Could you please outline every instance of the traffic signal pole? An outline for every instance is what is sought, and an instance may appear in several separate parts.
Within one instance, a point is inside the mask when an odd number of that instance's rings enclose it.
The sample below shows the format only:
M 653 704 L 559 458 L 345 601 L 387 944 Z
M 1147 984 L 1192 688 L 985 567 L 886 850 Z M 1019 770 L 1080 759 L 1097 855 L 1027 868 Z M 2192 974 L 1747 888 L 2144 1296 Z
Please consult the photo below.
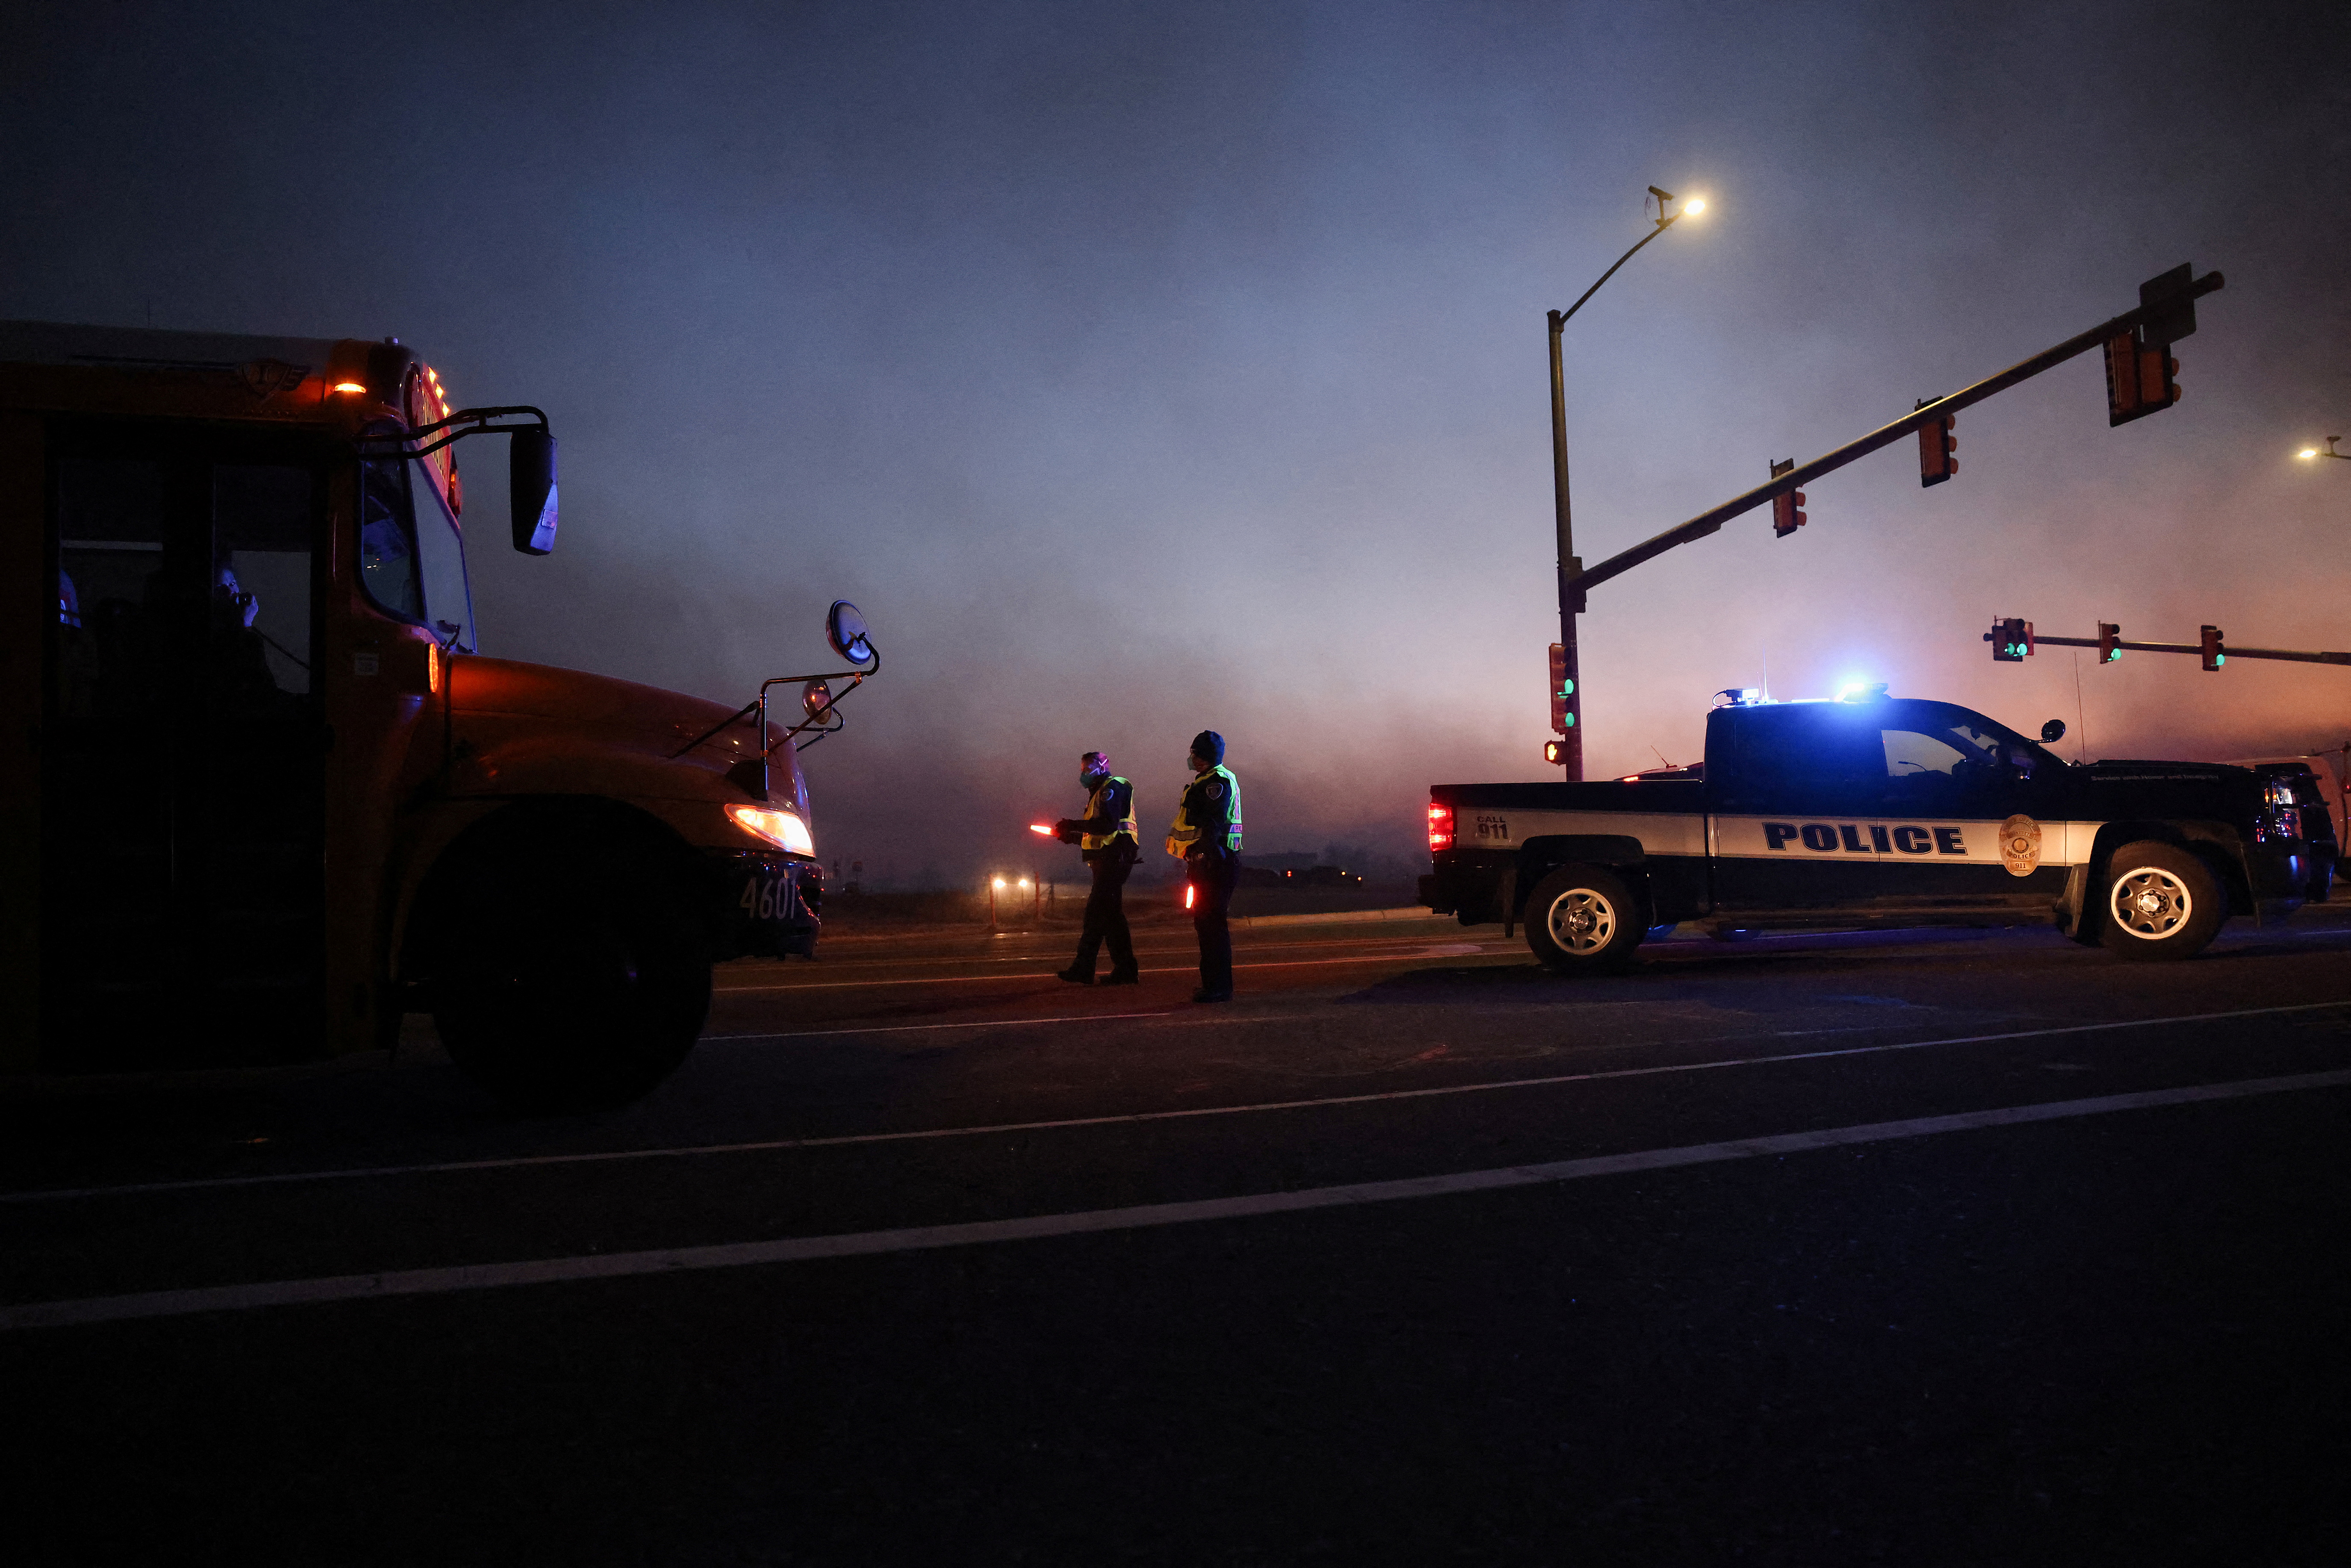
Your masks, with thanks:
M 1562 656 L 1553 662 L 1560 685 L 1553 692 L 1554 728 L 1559 732 L 1558 758 L 1567 780 L 1579 782 L 1584 778 L 1580 674 L 1576 619 L 1584 608 L 1583 594 L 1574 584 L 1583 566 L 1573 553 L 1568 459 L 1565 430 L 1562 330 L 1567 312 L 1549 311 L 1549 333 L 1558 593 Z
M 2180 289 L 2151 298 L 2143 287 L 2141 307 L 2092 328 L 1955 393 L 1926 402 L 1916 411 L 1827 454 L 1772 477 L 1767 485 L 1752 489 L 1595 565 L 1569 575 L 1563 485 L 1560 508 L 1561 522 L 1562 628 L 1570 634 L 1570 660 L 1573 661 L 1573 625 L 1565 606 L 1582 606 L 1587 591 L 1671 549 L 1715 533 L 1724 523 L 1930 425 L 1938 425 L 1961 409 L 1981 402 L 2065 361 L 2150 327 L 2174 329 L 2158 348 L 2184 333 L 2173 326 L 2193 299 L 2224 287 L 2223 275 L 2214 272 L 2186 282 Z M 1564 437 L 1555 425 L 1555 455 L 1564 474 Z M 2306 655 L 2320 662 L 2334 662 L 2331 656 Z M 1574 737 L 1580 754 L 1580 732 Z

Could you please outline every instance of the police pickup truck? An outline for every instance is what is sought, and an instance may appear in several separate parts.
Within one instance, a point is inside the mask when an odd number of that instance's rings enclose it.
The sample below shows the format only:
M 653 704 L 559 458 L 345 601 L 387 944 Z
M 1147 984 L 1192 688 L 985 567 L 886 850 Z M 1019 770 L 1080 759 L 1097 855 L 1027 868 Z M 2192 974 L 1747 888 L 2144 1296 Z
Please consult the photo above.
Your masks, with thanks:
M 2318 797 L 2279 777 L 2221 764 L 2105 760 L 2075 766 L 1990 718 L 1951 703 L 1887 697 L 1882 685 L 1844 700 L 1771 702 L 1741 690 L 1722 693 L 1708 716 L 1704 762 L 1614 781 L 1437 785 L 1427 811 L 1435 872 L 1421 882 L 1422 902 L 1468 925 L 1522 922 L 1535 956 L 1558 971 L 1601 971 L 1625 964 L 1645 936 L 1691 921 L 1722 937 L 1750 929 L 2053 924 L 2076 940 L 2137 960 L 2184 958 L 2203 949 L 2231 914 L 2267 923 L 2327 895 L 2335 863 L 2335 831 Z M 2065 727 L 2053 719 L 2041 735 L 2053 743 Z

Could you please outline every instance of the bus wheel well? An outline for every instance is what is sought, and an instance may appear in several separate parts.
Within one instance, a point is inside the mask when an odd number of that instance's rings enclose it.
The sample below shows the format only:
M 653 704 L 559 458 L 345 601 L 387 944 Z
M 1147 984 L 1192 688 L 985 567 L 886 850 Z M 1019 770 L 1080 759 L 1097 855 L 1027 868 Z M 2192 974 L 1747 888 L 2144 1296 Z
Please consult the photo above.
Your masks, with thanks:
M 559 886 L 617 862 L 654 868 L 693 889 L 705 873 L 699 859 L 666 823 L 634 807 L 600 797 L 538 797 L 517 800 L 469 827 L 444 850 L 423 879 L 404 925 L 400 972 L 405 980 L 429 982 L 440 958 L 437 944 L 455 913 L 495 888 L 535 877 L 548 883 L 552 896 Z

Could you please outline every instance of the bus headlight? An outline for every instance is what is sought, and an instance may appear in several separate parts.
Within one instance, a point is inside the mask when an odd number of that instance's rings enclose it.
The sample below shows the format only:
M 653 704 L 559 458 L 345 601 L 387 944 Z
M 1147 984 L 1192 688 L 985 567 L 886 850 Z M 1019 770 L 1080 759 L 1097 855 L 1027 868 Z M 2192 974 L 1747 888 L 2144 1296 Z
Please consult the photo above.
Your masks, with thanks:
M 796 813 L 773 808 L 745 805 L 731 805 L 726 808 L 728 815 L 740 829 L 756 838 L 789 852 L 814 856 L 812 838 L 807 826 Z

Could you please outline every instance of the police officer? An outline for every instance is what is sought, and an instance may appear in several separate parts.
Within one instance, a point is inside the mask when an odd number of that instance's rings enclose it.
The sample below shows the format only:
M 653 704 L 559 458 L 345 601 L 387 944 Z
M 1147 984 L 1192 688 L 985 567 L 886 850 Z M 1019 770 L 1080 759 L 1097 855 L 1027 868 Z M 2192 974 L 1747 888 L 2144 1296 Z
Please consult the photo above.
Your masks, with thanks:
M 1185 860 L 1191 891 L 1190 904 L 1199 947 L 1201 985 L 1192 999 L 1198 1004 L 1228 1001 L 1233 994 L 1231 950 L 1227 912 L 1234 889 L 1242 839 L 1242 820 L 1236 778 L 1222 763 L 1226 744 L 1217 732 L 1204 730 L 1193 739 L 1188 763 L 1196 777 L 1185 791 L 1166 841 L 1167 852 Z
M 1061 841 L 1079 844 L 1092 878 L 1076 959 L 1058 977 L 1074 984 L 1093 985 L 1097 953 L 1106 939 L 1113 965 L 1106 984 L 1137 984 L 1140 975 L 1123 907 L 1123 887 L 1140 853 L 1129 780 L 1113 774 L 1106 753 L 1091 750 L 1081 758 L 1080 783 L 1089 795 L 1084 819 L 1058 821 L 1055 832 Z

